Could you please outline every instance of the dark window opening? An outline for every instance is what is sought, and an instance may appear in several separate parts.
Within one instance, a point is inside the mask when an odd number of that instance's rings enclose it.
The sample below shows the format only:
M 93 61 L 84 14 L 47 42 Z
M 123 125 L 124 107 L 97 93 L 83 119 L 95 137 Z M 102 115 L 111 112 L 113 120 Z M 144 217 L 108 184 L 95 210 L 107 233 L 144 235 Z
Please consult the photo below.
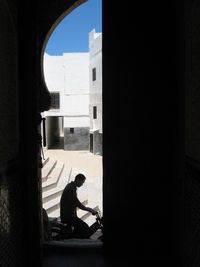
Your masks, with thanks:
M 92 71 L 92 80 L 95 81 L 96 79 L 96 68 L 93 68 Z
M 70 134 L 74 134 L 74 128 L 70 128 Z
M 90 134 L 90 152 L 93 153 L 93 134 Z
M 51 95 L 51 108 L 49 109 L 60 109 L 60 94 L 58 93 L 50 93 Z
M 95 105 L 93 108 L 93 119 L 97 119 L 97 107 Z

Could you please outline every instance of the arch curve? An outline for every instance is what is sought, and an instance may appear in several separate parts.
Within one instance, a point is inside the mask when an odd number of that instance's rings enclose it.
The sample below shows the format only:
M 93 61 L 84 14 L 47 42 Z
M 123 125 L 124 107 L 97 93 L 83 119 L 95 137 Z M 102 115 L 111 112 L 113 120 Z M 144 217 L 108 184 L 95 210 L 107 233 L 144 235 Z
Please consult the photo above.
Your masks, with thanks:
M 79 1 L 72 0 L 67 2 L 63 0 L 59 2 L 59 6 L 55 1 L 48 1 L 46 0 L 41 3 L 40 9 L 38 23 L 40 27 L 38 39 L 39 40 L 38 45 L 38 55 L 37 59 L 39 68 L 38 69 L 38 82 L 39 86 L 38 95 L 38 111 L 41 112 L 49 110 L 51 102 L 50 94 L 46 85 L 44 77 L 43 58 L 45 48 L 48 41 L 51 35 L 54 30 L 64 17 L 70 13 L 76 8 L 83 3 L 88 0 L 77 0 Z M 44 19 L 44 13 L 46 14 Z M 56 5 L 56 8 L 53 7 Z

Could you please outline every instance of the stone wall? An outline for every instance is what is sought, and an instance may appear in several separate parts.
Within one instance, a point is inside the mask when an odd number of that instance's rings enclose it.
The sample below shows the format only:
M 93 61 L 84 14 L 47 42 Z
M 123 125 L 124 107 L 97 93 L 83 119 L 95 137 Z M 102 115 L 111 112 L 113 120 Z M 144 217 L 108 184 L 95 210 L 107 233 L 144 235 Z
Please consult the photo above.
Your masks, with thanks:
M 89 150 L 89 127 L 77 127 L 73 128 L 64 128 L 64 149 L 67 150 Z M 74 129 L 74 133 L 70 133 L 70 129 Z
M 1 94 L 0 101 L 0 146 L 0 161 L 4 161 L 9 160 L 16 156 L 18 152 L 18 139 L 19 135 L 18 122 L 18 116 L 17 89 L 18 91 L 17 84 L 17 39 L 15 30 L 12 18 L 9 9 L 8 3 L 4 2 L 1 3 L 0 14 L 0 34 L 1 38 L 0 47 L 0 90 Z

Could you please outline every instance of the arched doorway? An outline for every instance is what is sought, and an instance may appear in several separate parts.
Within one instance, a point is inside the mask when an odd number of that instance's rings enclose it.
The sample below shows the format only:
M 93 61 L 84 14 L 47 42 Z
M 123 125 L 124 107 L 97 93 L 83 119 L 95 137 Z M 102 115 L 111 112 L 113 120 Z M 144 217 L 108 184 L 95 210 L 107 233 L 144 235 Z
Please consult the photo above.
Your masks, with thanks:
M 41 171 L 42 177 L 42 203 L 48 215 L 52 219 L 60 220 L 60 213 L 59 201 L 63 190 L 67 183 L 72 182 L 77 172 L 84 173 L 87 177 L 86 181 L 85 192 L 79 194 L 82 200 L 87 206 L 100 211 L 102 216 L 103 209 L 102 200 L 102 120 L 102 33 L 98 33 L 94 30 L 87 32 L 87 36 L 90 50 L 82 52 L 64 52 L 63 55 L 53 56 L 47 54 L 45 51 L 42 57 L 42 61 L 41 66 L 43 66 L 42 72 L 43 82 L 45 86 L 49 91 L 51 96 L 51 104 L 50 109 L 41 113 L 46 124 L 41 126 L 45 129 L 46 148 L 43 147 L 45 157 L 44 166 Z M 78 213 L 85 222 L 91 225 L 95 220 L 91 214 L 78 211 Z M 56 20 L 62 23 L 64 19 L 63 16 Z M 90 142 L 92 136 L 92 142 L 93 148 L 90 152 L 91 145 Z M 48 183 L 48 188 L 43 185 Z M 44 43 L 48 46 L 48 41 Z M 95 78 L 93 74 L 95 68 Z M 52 187 L 55 183 L 54 190 Z M 55 25 L 59 25 L 57 21 Z M 51 195 L 47 194 L 51 191 Z

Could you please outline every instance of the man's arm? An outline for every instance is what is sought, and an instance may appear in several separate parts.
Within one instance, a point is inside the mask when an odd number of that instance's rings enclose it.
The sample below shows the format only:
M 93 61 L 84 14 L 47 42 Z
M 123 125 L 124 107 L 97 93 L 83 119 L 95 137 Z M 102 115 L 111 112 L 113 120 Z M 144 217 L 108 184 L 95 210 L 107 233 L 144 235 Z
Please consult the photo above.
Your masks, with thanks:
M 76 196 L 76 200 L 77 206 L 79 209 L 87 211 L 92 213 L 92 215 L 96 215 L 99 213 L 97 211 L 89 207 L 84 206 L 79 200 Z

